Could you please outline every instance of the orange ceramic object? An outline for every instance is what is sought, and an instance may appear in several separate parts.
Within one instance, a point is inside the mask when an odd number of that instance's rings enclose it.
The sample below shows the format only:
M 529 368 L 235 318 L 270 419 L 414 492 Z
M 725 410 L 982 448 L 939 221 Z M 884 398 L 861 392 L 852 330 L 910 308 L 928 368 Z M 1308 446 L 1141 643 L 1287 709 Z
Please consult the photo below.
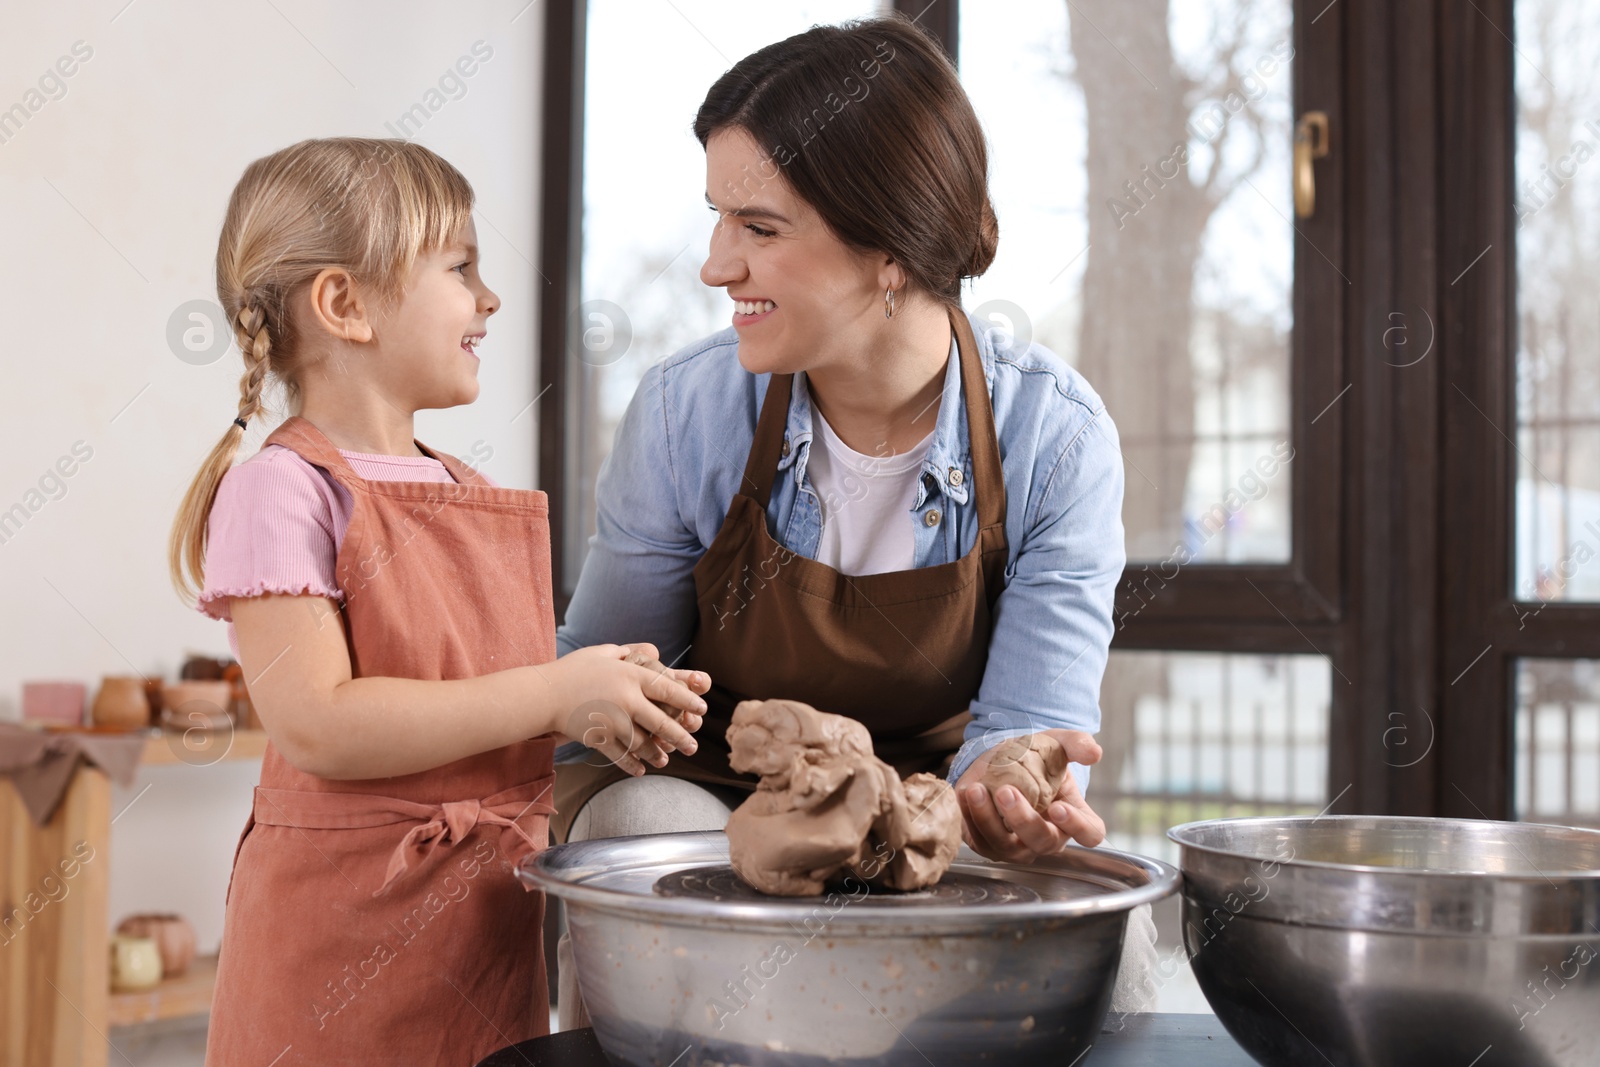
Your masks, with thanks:
M 104 679 L 91 708 L 91 720 L 94 726 L 103 728 L 132 729 L 147 727 L 150 721 L 150 708 L 143 679 L 139 677 L 121 676 L 109 676 Z
M 163 687 L 163 724 L 178 728 L 200 725 L 202 719 L 216 724 L 227 713 L 231 697 L 229 683 L 219 680 L 166 682 Z

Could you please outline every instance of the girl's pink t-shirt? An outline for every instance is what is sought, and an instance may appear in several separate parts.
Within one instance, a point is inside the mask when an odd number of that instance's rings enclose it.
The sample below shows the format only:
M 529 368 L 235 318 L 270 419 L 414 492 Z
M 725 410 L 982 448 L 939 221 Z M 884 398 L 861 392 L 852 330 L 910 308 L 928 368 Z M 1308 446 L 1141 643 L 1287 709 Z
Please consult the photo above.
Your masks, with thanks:
M 335 580 L 335 561 L 349 524 L 354 498 L 336 480 L 289 448 L 270 444 L 248 460 L 233 467 L 222 479 L 208 519 L 204 587 L 197 605 L 207 616 L 227 622 L 228 641 L 236 660 L 239 652 L 229 599 L 270 593 L 322 596 L 342 601 L 345 595 Z M 355 473 L 368 481 L 453 482 L 442 462 L 426 457 L 403 457 L 340 451 Z

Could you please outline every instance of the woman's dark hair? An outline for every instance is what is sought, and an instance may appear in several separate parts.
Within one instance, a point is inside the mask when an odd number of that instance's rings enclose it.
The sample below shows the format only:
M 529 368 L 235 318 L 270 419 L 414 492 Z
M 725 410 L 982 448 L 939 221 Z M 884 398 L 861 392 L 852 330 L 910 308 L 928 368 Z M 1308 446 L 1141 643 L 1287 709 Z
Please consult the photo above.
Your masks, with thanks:
M 842 241 L 858 249 L 885 252 L 902 266 L 912 286 L 955 306 L 962 278 L 981 275 L 993 261 L 999 230 L 987 186 L 987 152 L 982 129 L 953 66 L 937 42 L 902 16 L 819 26 L 763 48 L 742 59 L 714 83 L 697 113 L 693 131 L 703 147 L 714 132 L 733 126 L 747 131 L 766 155 L 759 174 L 746 177 L 755 190 L 780 171 L 799 197 L 814 208 Z

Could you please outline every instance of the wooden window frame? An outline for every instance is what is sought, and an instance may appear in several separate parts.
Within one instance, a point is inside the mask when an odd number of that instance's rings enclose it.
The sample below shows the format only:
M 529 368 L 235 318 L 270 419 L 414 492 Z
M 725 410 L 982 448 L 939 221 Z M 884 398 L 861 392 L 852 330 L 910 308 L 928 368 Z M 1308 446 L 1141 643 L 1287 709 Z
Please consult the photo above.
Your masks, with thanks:
M 563 619 L 577 577 L 566 568 L 568 529 L 567 502 L 576 400 L 569 356 L 569 314 L 580 303 L 583 187 L 582 172 L 585 91 L 586 0 L 546 0 L 544 8 L 544 65 L 541 108 L 541 184 L 539 270 L 544 283 L 539 298 L 539 396 L 551 396 L 535 410 L 539 421 L 537 466 L 540 486 L 548 495 L 555 616 Z
M 1446 167 L 1438 186 L 1441 209 L 1449 224 L 1440 228 L 1440 305 L 1453 328 L 1442 353 L 1453 387 L 1443 404 L 1444 483 L 1442 502 L 1445 556 L 1486 561 L 1486 566 L 1456 569 L 1442 584 L 1443 668 L 1451 694 L 1441 729 L 1442 767 L 1448 779 L 1442 791 L 1441 815 L 1511 818 L 1513 803 L 1513 732 L 1517 658 L 1600 658 L 1600 604 L 1520 601 L 1513 596 L 1513 553 L 1515 532 L 1517 299 L 1514 143 L 1516 134 L 1514 0 L 1477 0 L 1477 8 L 1439 3 L 1441 154 L 1448 159 L 1484 161 L 1482 165 Z M 1486 254 L 1454 284 L 1449 280 L 1489 245 L 1503 255 Z

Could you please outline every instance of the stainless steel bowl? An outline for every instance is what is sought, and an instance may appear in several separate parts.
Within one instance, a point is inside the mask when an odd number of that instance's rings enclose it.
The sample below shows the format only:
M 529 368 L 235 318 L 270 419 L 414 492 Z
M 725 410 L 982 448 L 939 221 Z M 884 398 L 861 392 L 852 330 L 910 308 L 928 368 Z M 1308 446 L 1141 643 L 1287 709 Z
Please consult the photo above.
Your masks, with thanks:
M 1107 850 L 1073 848 L 1030 866 L 989 862 L 964 848 L 940 886 L 916 895 L 871 891 L 861 882 L 819 898 L 763 898 L 730 877 L 726 834 L 712 832 L 653 835 L 572 843 L 543 851 L 519 868 L 521 878 L 564 900 L 579 984 L 602 1048 L 616 1061 L 638 1065 L 839 1063 L 955 1067 L 965 1064 L 1068 1064 L 1093 1042 L 1110 1001 L 1129 909 L 1175 892 L 1177 869 L 1158 861 Z M 684 895 L 664 895 L 655 888 L 661 879 Z M 706 879 L 688 871 L 719 868 Z
M 1534 824 L 1396 817 L 1326 816 L 1315 818 L 1256 818 L 1189 823 L 1168 832 L 1182 848 L 1184 943 L 1202 991 L 1229 1032 L 1259 1062 L 1269 1065 L 1454 1065 L 1458 1067 L 1589 1067 L 1600 1062 L 1600 839 L 1597 831 Z

